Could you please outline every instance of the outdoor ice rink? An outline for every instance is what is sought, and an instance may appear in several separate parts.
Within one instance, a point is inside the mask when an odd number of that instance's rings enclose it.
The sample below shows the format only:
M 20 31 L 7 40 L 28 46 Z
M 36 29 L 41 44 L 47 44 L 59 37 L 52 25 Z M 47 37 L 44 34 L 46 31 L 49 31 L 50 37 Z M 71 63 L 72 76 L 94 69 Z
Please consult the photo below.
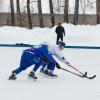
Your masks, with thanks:
M 51 79 L 50 77 L 45 77 L 45 76 L 40 74 L 38 70 L 36 74 L 38 78 L 37 81 L 29 80 L 27 79 L 27 75 L 32 69 L 33 66 L 32 66 L 25 71 L 18 75 L 18 76 L 17 80 L 13 81 L 11 81 L 7 80 L 9 76 L 11 73 L 11 71 L 19 66 L 20 57 L 22 53 L 23 50 L 27 48 L 11 47 L 0 47 L 0 89 L 1 93 L 0 98 L 2 100 L 43 100 L 100 100 L 100 50 L 98 49 L 72 49 L 66 48 L 63 53 L 64 55 L 71 64 L 84 73 L 86 71 L 88 72 L 88 76 L 96 75 L 96 78 L 92 80 L 87 79 L 85 78 L 81 78 L 77 76 L 71 74 L 62 70 L 56 69 L 55 68 L 55 72 L 58 76 L 59 77 L 55 79 Z M 68 69 L 72 71 L 74 71 L 64 64 L 60 62 L 59 62 L 62 67 Z

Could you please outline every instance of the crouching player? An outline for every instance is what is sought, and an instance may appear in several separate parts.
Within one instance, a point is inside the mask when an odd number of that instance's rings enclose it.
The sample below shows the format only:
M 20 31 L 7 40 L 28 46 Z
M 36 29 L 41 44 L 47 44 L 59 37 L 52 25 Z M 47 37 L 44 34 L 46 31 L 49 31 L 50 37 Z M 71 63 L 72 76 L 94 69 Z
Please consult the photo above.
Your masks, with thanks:
M 12 73 L 9 77 L 10 80 L 14 80 L 18 77 L 15 77 L 20 73 L 25 70 L 32 65 L 35 65 L 33 69 L 29 74 L 28 77 L 35 79 L 37 79 L 37 76 L 36 78 L 35 73 L 38 69 L 43 63 L 44 62 L 48 65 L 49 65 L 50 68 L 54 68 L 54 67 L 56 64 L 56 62 L 52 56 L 49 52 L 46 45 L 37 45 L 39 46 L 34 46 L 30 48 L 23 51 L 20 62 L 20 66 L 16 69 L 12 71 Z M 57 76 L 51 72 L 53 71 L 49 72 L 52 73 L 49 75 L 53 76 Z

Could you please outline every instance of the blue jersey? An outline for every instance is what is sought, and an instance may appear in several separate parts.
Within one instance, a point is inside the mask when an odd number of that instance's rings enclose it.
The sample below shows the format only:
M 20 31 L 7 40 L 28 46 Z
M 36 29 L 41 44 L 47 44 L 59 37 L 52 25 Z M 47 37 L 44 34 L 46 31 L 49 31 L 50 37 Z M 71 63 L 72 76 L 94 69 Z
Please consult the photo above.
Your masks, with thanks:
M 51 55 L 48 50 L 46 45 L 40 45 L 38 46 L 34 46 L 31 48 L 24 51 L 27 51 L 33 53 L 35 53 L 40 59 L 46 61 L 44 60 L 49 60 L 47 61 L 52 63 L 52 61 L 54 61 L 53 57 Z

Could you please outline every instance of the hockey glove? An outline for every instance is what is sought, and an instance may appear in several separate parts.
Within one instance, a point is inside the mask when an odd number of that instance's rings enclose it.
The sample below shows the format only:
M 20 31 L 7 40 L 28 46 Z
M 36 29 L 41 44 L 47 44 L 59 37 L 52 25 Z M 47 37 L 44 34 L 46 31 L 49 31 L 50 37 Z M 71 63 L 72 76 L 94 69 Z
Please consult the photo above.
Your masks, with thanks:
M 61 68 L 59 64 L 56 62 L 56 66 L 59 70 Z
M 66 63 L 68 66 L 72 66 L 71 65 L 67 60 Z

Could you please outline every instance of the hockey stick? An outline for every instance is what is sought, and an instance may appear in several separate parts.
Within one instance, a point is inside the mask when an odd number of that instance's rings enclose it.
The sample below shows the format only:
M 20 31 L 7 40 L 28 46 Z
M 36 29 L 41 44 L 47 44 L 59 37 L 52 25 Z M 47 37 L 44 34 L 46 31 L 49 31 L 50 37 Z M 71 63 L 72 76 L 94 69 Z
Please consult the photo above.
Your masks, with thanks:
M 71 65 L 67 65 L 72 68 L 78 72 L 82 75 L 84 75 L 84 74 L 73 66 Z M 86 71 L 86 73 L 87 73 L 87 72 Z
M 63 68 L 59 68 L 70 73 L 80 77 L 82 78 L 93 79 L 97 76 L 95 75 L 91 76 L 93 77 L 89 77 L 88 78 L 87 73 L 86 71 L 84 75 L 83 72 L 81 75 L 68 70 Z
M 86 71 L 85 74 L 81 75 L 68 70 L 63 68 L 59 68 L 70 73 L 83 78 L 86 77 L 87 73 Z
M 84 73 L 86 74 L 84 74 L 73 66 L 71 65 L 67 65 L 71 67 L 80 73 L 80 74 L 89 79 L 93 79 L 97 76 L 95 75 L 94 75 L 90 77 L 87 76 L 87 72 Z
M 77 71 L 82 75 L 87 78 L 89 79 L 93 79 L 97 76 L 95 75 L 94 75 L 90 77 L 87 76 L 87 72 L 84 73 L 86 74 L 84 74 L 73 66 L 71 65 L 67 65 L 69 66 L 76 70 Z M 86 76 L 84 76 L 84 75 L 85 75 Z

